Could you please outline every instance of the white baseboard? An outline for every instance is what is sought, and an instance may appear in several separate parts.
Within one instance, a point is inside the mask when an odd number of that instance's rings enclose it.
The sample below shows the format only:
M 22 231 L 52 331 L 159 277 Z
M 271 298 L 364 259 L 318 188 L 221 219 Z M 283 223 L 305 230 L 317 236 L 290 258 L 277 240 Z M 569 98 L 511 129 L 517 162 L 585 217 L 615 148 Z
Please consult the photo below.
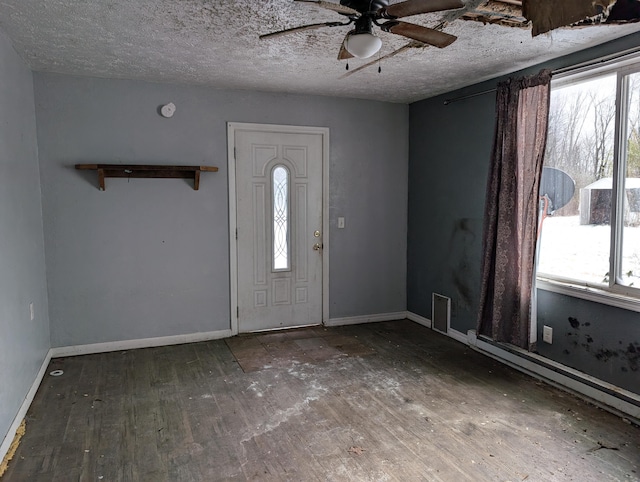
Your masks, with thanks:
M 159 337 L 109 342 L 70 346 L 51 348 L 51 358 L 101 353 L 142 348 L 156 347 L 215 340 L 233 336 L 233 331 L 230 329 L 217 331 Z
M 448 328 L 448 332 L 446 333 L 442 333 L 462 343 L 467 345 L 469 344 L 469 340 L 467 335 L 462 332 L 459 331 L 451 328 Z
M 396 312 L 377 314 L 338 318 L 330 318 L 325 324 L 325 326 L 338 326 L 358 324 L 402 320 L 407 318 L 407 311 L 402 311 L 400 312 Z
M 510 346 L 508 350 L 482 340 L 476 337 L 475 330 L 469 337 L 471 347 L 522 372 L 573 393 L 586 397 L 598 405 L 618 415 L 624 415 L 632 419 L 636 424 L 640 424 L 640 395 L 633 393 L 594 377 L 549 359 L 516 347 Z M 616 396 L 610 394 L 615 392 Z
M 585 397 L 603 408 L 616 414 L 626 416 L 633 420 L 636 424 L 640 424 L 640 396 L 557 362 L 541 356 L 516 347 L 509 347 L 509 350 L 477 338 L 475 330 L 469 330 L 468 334 L 449 328 L 447 333 L 436 331 L 467 345 L 477 351 L 528 375 L 567 391 Z M 419 315 L 409 312 L 406 318 L 421 324 Z M 621 396 L 610 395 L 615 393 Z
M 421 316 L 412 312 L 408 311 L 406 314 L 406 318 L 412 321 L 428 328 L 432 328 L 432 321 L 429 319 Z
M 468 344 L 467 335 L 461 332 L 456 330 L 448 327 L 447 333 L 433 328 L 431 320 L 415 313 L 408 311 L 405 317 L 410 320 L 426 327 L 431 328 L 435 331 L 450 337 L 464 344 Z
M 0 446 L 0 462 L 4 459 L 12 443 L 16 433 L 30 406 L 43 379 L 52 356 L 51 350 L 48 351 L 34 380 L 31 387 L 27 393 L 24 400 L 19 409 L 11 425 Z

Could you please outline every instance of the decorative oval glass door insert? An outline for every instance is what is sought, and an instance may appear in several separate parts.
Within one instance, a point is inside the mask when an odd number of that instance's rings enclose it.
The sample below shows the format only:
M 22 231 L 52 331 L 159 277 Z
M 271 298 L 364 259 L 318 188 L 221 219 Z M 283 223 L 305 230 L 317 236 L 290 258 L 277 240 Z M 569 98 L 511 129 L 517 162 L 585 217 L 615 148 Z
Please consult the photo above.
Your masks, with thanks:
M 273 204 L 273 271 L 289 270 L 289 197 L 288 186 L 289 174 L 287 169 L 283 166 L 277 166 L 273 169 L 272 180 Z

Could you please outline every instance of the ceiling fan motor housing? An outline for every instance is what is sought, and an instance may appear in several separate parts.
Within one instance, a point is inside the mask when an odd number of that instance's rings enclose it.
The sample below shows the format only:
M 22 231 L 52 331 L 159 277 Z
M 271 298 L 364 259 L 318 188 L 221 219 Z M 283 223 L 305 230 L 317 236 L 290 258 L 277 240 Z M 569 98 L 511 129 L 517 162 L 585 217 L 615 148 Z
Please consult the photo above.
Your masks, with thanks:
M 389 0 L 340 0 L 340 4 L 353 9 L 361 13 L 368 12 L 374 12 L 384 7 L 387 7 L 389 3 Z
M 353 34 L 357 35 L 358 34 L 367 33 L 372 34 L 373 28 L 373 19 L 369 16 L 362 16 L 355 21 L 355 28 Z
M 462 8 L 465 4 L 460 0 L 406 0 L 389 5 L 389 0 L 340 0 L 340 4 L 332 2 L 316 0 L 295 0 L 307 4 L 315 4 L 321 7 L 335 12 L 348 18 L 348 22 L 328 22 L 309 24 L 260 35 L 260 39 L 274 38 L 293 33 L 325 27 L 342 27 L 354 24 L 353 30 L 349 31 L 343 41 L 338 56 L 338 60 L 344 60 L 352 57 L 367 58 L 380 51 L 382 41 L 373 31 L 374 24 L 387 32 L 440 48 L 450 45 L 457 37 L 437 29 L 430 28 L 398 19 L 421 14 Z

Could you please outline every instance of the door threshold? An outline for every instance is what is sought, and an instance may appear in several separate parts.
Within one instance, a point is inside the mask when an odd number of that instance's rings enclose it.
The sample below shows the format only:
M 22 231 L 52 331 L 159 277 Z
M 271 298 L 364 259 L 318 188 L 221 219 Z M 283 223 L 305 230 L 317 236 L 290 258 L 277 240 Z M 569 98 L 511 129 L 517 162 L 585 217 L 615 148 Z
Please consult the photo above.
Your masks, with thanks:
M 271 332 L 279 331 L 292 330 L 304 328 L 316 327 L 323 326 L 321 323 L 316 324 L 299 325 L 286 327 L 277 327 L 258 330 L 238 333 L 241 334 L 251 334 Z

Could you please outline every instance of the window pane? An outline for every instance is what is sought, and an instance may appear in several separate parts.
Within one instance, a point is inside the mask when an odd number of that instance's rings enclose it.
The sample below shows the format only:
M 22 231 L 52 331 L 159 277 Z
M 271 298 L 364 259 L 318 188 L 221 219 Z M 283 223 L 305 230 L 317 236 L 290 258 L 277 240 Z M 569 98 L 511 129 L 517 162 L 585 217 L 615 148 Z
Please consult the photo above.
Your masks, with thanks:
M 548 141 L 545 157 L 545 166 L 563 171 L 575 182 L 575 192 L 566 205 L 561 207 L 564 175 L 547 168 L 541 186 L 545 184 L 547 192 L 540 192 L 541 196 L 546 194 L 550 201 L 541 231 L 538 272 L 556 277 L 566 278 L 593 284 L 608 285 L 611 223 L 611 202 L 614 148 L 616 85 L 616 75 L 612 74 L 552 89 Z
M 622 255 L 621 272 L 618 277 L 621 284 L 640 288 L 640 72 L 628 76 L 627 131 L 626 159 L 620 159 L 627 164 L 622 168 L 625 173 L 624 186 L 624 218 L 622 238 Z
M 283 166 L 278 166 L 273 171 L 273 181 L 272 185 L 273 199 L 273 270 L 285 270 L 289 268 L 289 252 L 288 231 L 289 233 L 288 218 L 289 203 L 288 194 L 288 171 Z

